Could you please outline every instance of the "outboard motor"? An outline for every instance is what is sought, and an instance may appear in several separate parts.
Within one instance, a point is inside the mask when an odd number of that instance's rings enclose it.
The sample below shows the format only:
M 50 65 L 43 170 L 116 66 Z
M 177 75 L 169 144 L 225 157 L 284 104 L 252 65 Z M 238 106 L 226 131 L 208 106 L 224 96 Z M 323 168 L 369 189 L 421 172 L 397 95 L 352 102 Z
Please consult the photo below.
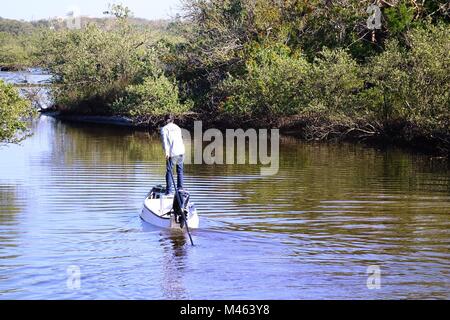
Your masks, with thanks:
M 147 196 L 147 197 L 151 197 L 153 199 L 158 199 L 163 195 L 166 193 L 166 188 L 160 185 L 159 185 L 155 187 L 154 187 Z
M 181 224 L 180 225 L 182 229 L 183 228 L 185 222 L 183 218 L 183 211 L 185 214 L 187 219 L 188 217 L 188 206 L 190 198 L 190 194 L 187 191 L 183 190 L 179 190 L 178 192 L 179 198 L 176 194 L 174 198 L 173 209 L 174 214 L 175 212 L 176 221 Z

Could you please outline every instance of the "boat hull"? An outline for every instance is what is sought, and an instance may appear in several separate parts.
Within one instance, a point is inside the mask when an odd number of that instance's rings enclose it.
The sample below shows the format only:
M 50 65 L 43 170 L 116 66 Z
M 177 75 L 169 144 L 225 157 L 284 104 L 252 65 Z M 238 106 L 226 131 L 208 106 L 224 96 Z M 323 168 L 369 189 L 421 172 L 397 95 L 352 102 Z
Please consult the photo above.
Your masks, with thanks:
M 180 224 L 175 221 L 175 215 L 166 216 L 162 216 L 148 208 L 145 204 L 140 215 L 141 219 L 147 223 L 160 228 L 171 229 L 181 229 Z M 194 205 L 191 205 L 189 209 L 188 220 L 188 225 L 190 229 L 199 229 L 199 217 L 196 210 Z

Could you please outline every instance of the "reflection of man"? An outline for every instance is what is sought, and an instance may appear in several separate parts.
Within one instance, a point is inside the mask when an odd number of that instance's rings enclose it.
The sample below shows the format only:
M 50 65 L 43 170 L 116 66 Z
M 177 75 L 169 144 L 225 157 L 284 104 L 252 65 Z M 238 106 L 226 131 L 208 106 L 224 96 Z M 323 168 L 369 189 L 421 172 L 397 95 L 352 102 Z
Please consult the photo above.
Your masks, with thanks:
M 184 158 L 185 152 L 185 148 L 180 127 L 179 127 L 174 123 L 174 119 L 172 115 L 168 115 L 165 119 L 165 126 L 161 130 L 161 136 L 163 147 L 165 154 L 167 162 L 166 175 L 166 194 L 173 194 L 174 192 L 170 173 L 173 169 L 173 166 L 176 165 L 177 173 L 177 189 L 183 189 L 184 180 L 183 167 Z

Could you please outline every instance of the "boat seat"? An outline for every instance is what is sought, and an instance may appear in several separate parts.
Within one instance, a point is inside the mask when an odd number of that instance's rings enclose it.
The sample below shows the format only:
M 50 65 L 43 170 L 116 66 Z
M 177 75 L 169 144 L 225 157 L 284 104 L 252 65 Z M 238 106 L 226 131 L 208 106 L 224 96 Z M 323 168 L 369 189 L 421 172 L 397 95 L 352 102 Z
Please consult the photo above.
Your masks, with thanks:
M 167 214 L 171 211 L 173 207 L 173 203 L 174 199 L 173 196 L 164 196 L 161 202 L 161 199 L 151 199 L 147 198 L 145 201 L 145 206 L 151 211 L 156 214 L 160 216 L 167 216 Z

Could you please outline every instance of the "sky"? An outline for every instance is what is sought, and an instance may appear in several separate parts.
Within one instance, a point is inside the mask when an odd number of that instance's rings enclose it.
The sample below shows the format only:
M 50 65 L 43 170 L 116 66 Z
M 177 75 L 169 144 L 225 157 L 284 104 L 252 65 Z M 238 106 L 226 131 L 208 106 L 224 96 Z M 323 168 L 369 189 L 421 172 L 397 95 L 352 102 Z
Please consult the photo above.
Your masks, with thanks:
M 103 13 L 108 7 L 108 3 L 122 4 L 129 7 L 136 17 L 151 19 L 161 19 L 173 17 L 176 13 L 180 11 L 181 0 L 123 0 L 119 1 L 115 0 L 0 0 L 0 17 L 4 18 L 30 21 L 52 17 L 63 17 L 70 11 L 80 12 L 82 16 L 103 17 Z

